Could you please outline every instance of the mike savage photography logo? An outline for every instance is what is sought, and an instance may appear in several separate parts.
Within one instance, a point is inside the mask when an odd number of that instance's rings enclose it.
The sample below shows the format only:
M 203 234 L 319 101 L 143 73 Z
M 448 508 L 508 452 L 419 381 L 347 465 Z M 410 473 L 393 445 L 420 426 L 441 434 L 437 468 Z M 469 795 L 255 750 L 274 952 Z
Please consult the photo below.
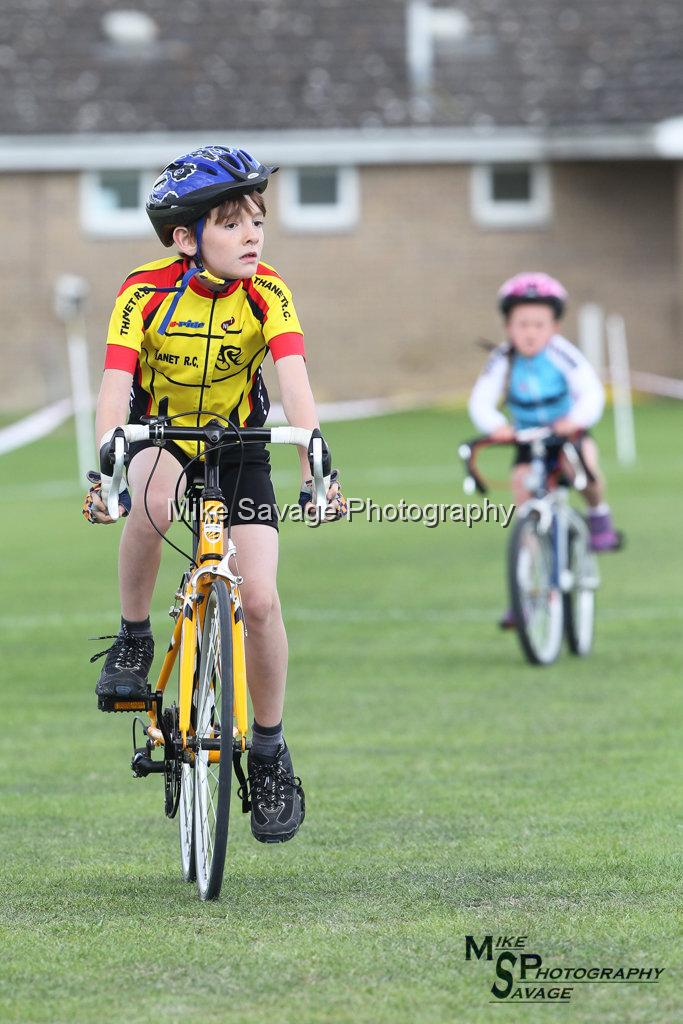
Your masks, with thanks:
M 369 498 L 350 498 L 348 504 L 347 522 L 360 520 L 370 523 L 404 523 L 419 524 L 429 529 L 450 523 L 464 525 L 468 530 L 479 524 L 496 524 L 507 530 L 512 519 L 515 509 L 514 505 L 497 504 L 486 499 L 483 504 L 437 503 L 417 504 L 401 499 L 398 503 L 380 504 Z M 281 523 L 286 521 L 303 522 L 310 526 L 318 526 L 327 518 L 313 506 L 303 509 L 298 503 L 286 503 L 273 509 L 269 503 L 259 503 L 250 498 L 241 498 L 235 506 L 241 523 L 271 523 L 275 517 Z M 194 515 L 201 519 L 202 501 L 183 497 L 180 501 L 169 500 L 169 515 L 176 520 Z M 227 526 L 229 509 L 225 509 L 222 517 Z
M 658 984 L 666 968 L 652 965 L 580 963 L 566 965 L 548 966 L 540 953 L 528 950 L 528 935 L 488 935 L 478 938 L 468 934 L 465 938 L 465 961 L 483 961 L 493 966 L 494 981 L 489 988 L 489 1003 L 508 1004 L 530 1003 L 541 1004 L 569 1003 L 575 996 L 579 985 L 631 985 Z

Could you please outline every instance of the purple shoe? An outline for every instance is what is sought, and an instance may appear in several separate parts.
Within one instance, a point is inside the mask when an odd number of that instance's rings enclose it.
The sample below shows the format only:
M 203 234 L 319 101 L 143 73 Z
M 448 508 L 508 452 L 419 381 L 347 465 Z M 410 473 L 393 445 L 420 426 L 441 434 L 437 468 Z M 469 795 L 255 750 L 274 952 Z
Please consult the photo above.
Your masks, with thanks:
M 620 532 L 614 529 L 611 518 L 611 514 L 609 512 L 598 515 L 588 515 L 587 519 L 590 535 L 590 544 L 592 552 L 604 552 L 617 550 L 623 545 L 623 538 Z
M 513 609 L 508 609 L 498 622 L 499 628 L 503 630 L 508 630 L 515 629 L 517 624 L 516 619 L 512 610 Z

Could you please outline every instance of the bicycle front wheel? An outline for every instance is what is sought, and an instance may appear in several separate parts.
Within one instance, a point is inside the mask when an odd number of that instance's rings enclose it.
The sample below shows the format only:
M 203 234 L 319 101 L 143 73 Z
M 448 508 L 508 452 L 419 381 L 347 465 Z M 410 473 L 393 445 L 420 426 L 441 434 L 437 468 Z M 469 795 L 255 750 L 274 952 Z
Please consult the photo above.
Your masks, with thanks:
M 508 556 L 508 579 L 511 604 L 516 623 L 517 632 L 523 651 L 531 664 L 550 664 L 558 657 L 562 641 L 563 605 L 560 591 L 554 580 L 553 564 L 554 560 L 551 532 L 540 533 L 538 514 L 531 512 L 518 520 L 510 540 Z
M 181 763 L 181 771 L 179 810 L 179 833 L 182 877 L 185 882 L 194 882 L 196 878 L 194 846 L 194 755 L 187 751 L 183 755 L 188 758 Z M 181 638 L 177 661 L 180 674 L 183 661 L 182 655 L 183 645 L 181 630 Z
M 200 899 L 217 899 L 221 888 L 227 847 L 232 767 L 233 735 L 233 678 L 232 633 L 229 596 L 224 580 L 213 584 L 207 602 L 202 634 L 198 689 L 195 762 L 194 813 L 194 842 L 196 877 Z
M 572 577 L 572 588 L 563 595 L 565 627 L 568 646 L 571 652 L 579 656 L 584 656 L 590 653 L 593 645 L 595 610 L 595 592 L 598 581 L 597 567 L 595 557 L 589 550 L 587 535 L 573 526 L 568 532 L 568 567 Z

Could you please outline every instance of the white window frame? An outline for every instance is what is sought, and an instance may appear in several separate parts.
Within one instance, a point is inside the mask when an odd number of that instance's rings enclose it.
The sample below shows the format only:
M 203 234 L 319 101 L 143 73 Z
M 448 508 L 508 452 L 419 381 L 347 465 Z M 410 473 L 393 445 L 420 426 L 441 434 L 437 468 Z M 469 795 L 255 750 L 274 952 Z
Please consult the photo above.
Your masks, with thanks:
M 88 171 L 81 174 L 80 191 L 80 215 L 82 228 L 88 235 L 98 237 L 138 237 L 151 234 L 152 228 L 145 210 L 145 202 L 155 176 L 154 171 L 138 170 L 138 207 L 134 209 L 110 209 L 102 200 L 100 175 L 116 168 L 103 168 L 102 171 Z
M 515 228 L 538 227 L 549 223 L 552 216 L 552 194 L 550 168 L 546 164 L 527 162 L 517 162 L 530 169 L 530 200 L 494 200 L 493 195 L 493 172 L 500 166 L 513 166 L 514 160 L 499 163 L 476 165 L 472 167 L 470 192 L 472 217 L 475 222 L 483 227 Z
M 302 204 L 299 200 L 299 171 L 308 169 L 304 166 L 283 169 L 277 176 L 278 184 L 279 215 L 282 226 L 291 232 L 341 232 L 351 230 L 358 223 L 360 204 L 360 190 L 358 168 L 351 166 L 339 166 L 335 168 L 337 176 L 337 201 L 333 204 Z

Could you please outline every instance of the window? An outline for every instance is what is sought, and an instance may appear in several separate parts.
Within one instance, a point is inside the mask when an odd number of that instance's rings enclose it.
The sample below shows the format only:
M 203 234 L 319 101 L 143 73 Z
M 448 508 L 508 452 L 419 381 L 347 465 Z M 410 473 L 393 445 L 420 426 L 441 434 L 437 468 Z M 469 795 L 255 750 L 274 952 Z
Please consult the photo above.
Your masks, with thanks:
M 471 209 L 474 220 L 483 226 L 506 227 L 510 228 L 542 225 L 548 223 L 552 211 L 550 177 L 548 166 L 537 164 L 518 163 L 514 164 L 496 164 L 475 166 L 472 170 L 471 187 Z
M 145 211 L 145 201 L 154 177 L 153 173 L 133 169 L 117 170 L 112 169 L 86 173 L 81 178 L 81 223 L 87 233 L 104 237 L 141 235 L 150 233 L 151 226 Z
M 340 231 L 352 228 L 357 223 L 359 208 L 359 190 L 357 169 L 352 167 L 318 166 L 284 169 L 278 177 L 280 218 L 283 226 L 294 231 Z

